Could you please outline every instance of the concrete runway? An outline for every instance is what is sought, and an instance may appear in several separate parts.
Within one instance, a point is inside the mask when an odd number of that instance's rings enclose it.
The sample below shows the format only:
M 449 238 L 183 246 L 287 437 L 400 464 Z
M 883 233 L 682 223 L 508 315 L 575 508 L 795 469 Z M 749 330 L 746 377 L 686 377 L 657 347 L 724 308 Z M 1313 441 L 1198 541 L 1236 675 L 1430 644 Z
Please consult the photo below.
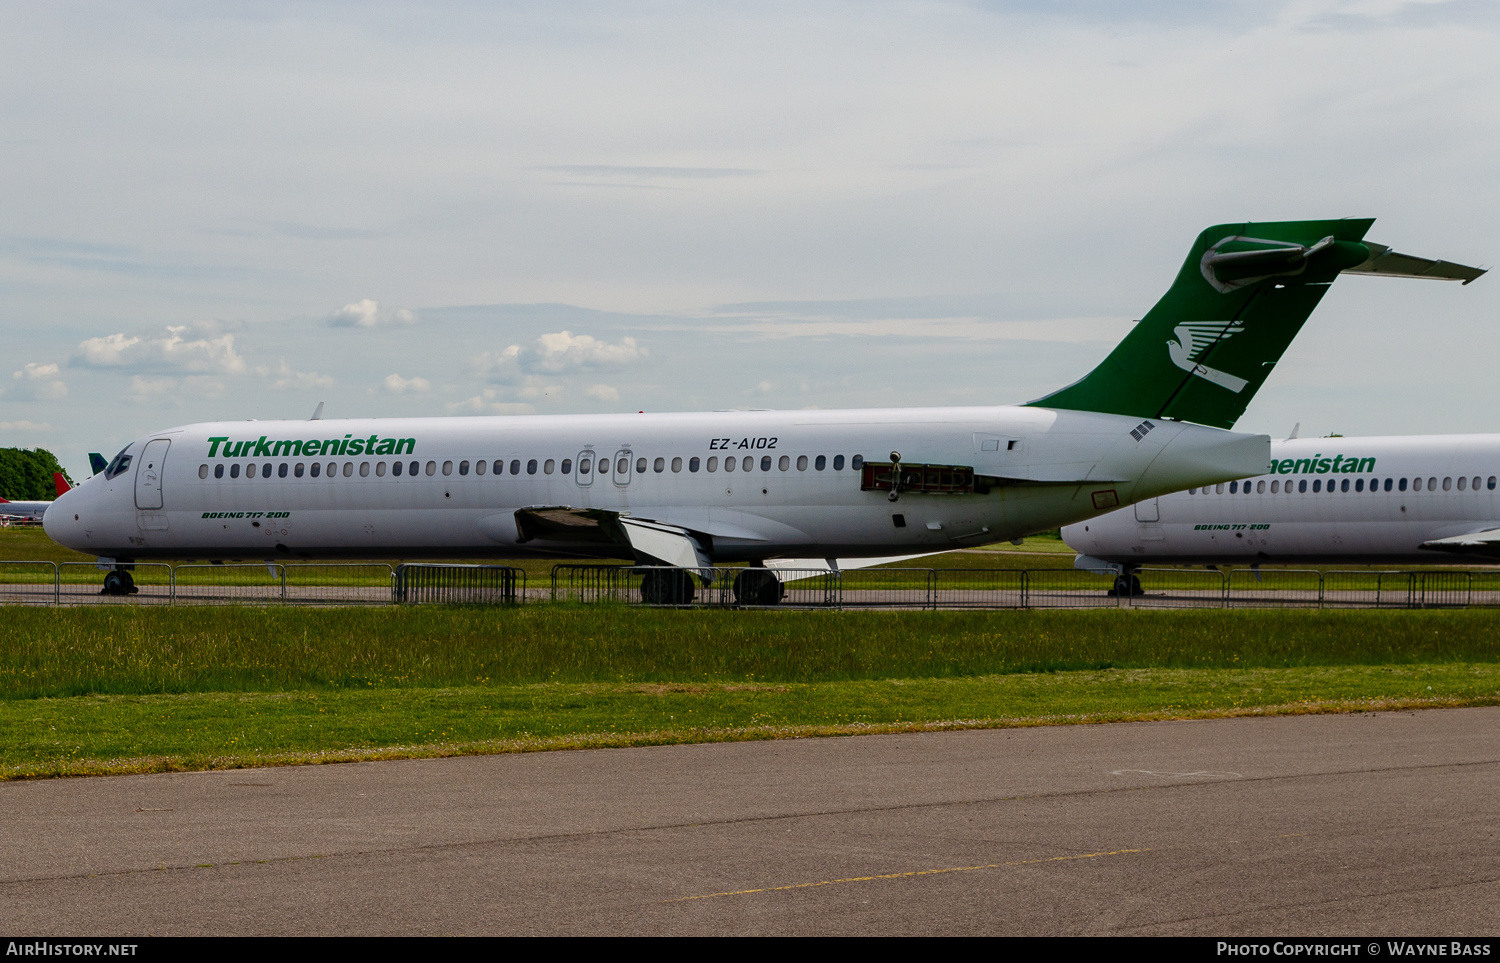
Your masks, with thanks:
M 628 749 L 0 784 L 0 901 L 7 930 L 16 935 L 323 934 L 893 934 L 1494 935 L 1500 923 L 1500 707 L 1400 713 L 1081 726 Z

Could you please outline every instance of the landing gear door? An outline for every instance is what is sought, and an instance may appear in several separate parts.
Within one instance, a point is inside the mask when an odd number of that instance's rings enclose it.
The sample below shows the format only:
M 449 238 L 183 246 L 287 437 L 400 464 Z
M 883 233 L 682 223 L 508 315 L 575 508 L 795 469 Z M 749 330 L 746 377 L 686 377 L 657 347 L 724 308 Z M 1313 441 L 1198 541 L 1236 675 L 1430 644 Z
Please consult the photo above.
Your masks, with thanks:
M 169 439 L 157 439 L 149 442 L 136 462 L 135 495 L 136 508 L 144 510 L 161 509 L 163 505 L 162 478 L 165 458 L 170 444 Z

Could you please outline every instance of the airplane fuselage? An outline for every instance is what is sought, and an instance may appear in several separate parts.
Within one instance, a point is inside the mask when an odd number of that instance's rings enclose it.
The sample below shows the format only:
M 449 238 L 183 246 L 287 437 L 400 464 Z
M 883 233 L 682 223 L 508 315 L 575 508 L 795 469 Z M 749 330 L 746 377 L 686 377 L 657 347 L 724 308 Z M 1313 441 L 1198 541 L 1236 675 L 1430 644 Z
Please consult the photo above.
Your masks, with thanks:
M 1207 484 L 1264 468 L 1269 439 L 1163 420 L 1142 432 L 1142 418 L 1030 407 L 999 407 L 817 411 L 737 411 L 677 414 L 230 422 L 191 425 L 146 435 L 123 451 L 113 467 L 61 497 L 45 519 L 49 536 L 80 551 L 111 559 L 558 556 L 633 557 L 628 544 L 579 541 L 523 532 L 517 513 L 554 507 L 653 521 L 691 534 L 713 562 L 792 557 L 867 557 L 931 552 L 1019 537 L 1189 485 Z M 904 465 L 962 466 L 982 481 L 974 492 L 959 494 L 865 490 L 863 462 L 888 463 L 895 451 Z
M 1425 543 L 1493 529 L 1500 523 L 1500 434 L 1398 437 L 1340 437 L 1275 441 L 1271 447 L 1271 472 L 1236 481 L 1144 500 L 1128 509 L 1064 527 L 1063 538 L 1076 552 L 1108 562 L 1139 565 L 1187 563 L 1216 564 L 1301 563 L 1415 564 L 1470 563 L 1486 559 L 1421 548 Z

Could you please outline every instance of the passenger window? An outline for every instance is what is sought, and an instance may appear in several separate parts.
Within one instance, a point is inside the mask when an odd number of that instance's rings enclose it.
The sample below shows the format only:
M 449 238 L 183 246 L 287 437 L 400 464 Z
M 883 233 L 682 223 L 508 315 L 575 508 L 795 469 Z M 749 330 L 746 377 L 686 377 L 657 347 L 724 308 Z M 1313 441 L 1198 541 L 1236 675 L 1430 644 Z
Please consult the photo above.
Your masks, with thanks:
M 741 462 L 741 470 L 747 472 L 751 471 L 754 464 L 754 460 L 753 456 L 745 456 Z
M 1314 479 L 1313 484 L 1312 491 L 1315 493 L 1319 493 L 1321 490 L 1322 483 L 1321 479 Z
M 1383 490 L 1388 492 L 1392 490 L 1393 483 L 1393 479 L 1388 478 L 1384 480 L 1383 486 Z
M 1307 481 L 1304 479 L 1298 481 L 1298 493 L 1306 493 L 1307 489 Z
M 310 475 L 314 478 L 320 477 L 322 467 L 320 463 L 312 463 L 310 467 Z
M 1466 490 L 1467 484 L 1467 478 L 1460 476 L 1457 481 L 1457 487 L 1460 492 Z
M 474 468 L 476 475 L 481 476 L 485 475 L 487 471 L 487 462 L 483 460 L 477 460 L 475 463 Z
M 206 479 L 208 476 L 208 468 L 207 464 L 201 464 L 198 474 L 200 479 Z
M 1442 484 L 1442 489 L 1449 492 L 1452 488 L 1452 480 L 1451 476 L 1444 477 Z
M 1405 477 L 1399 480 L 1398 486 L 1398 490 L 1403 492 L 1407 490 L 1408 485 L 1408 481 Z
M 1365 482 L 1363 478 L 1355 479 L 1355 492 L 1363 492 L 1364 488 Z
M 562 474 L 566 475 L 571 474 L 572 468 L 572 459 L 563 459 L 560 468 Z M 586 471 L 586 467 L 580 470 Z
M 519 475 L 521 470 L 521 464 L 519 459 L 513 459 L 510 464 L 510 475 Z
M 826 466 L 826 456 L 821 454 L 815 457 L 814 468 L 818 471 L 823 471 Z
M 1279 492 L 1279 480 L 1272 480 L 1270 487 L 1270 491 L 1274 494 Z
M 538 463 L 536 459 L 529 459 L 527 463 L 527 475 L 536 475 L 538 468 Z
M 553 474 L 555 469 L 555 460 L 550 458 L 544 461 L 543 472 L 548 475 Z
M 377 477 L 384 477 L 388 466 L 383 461 L 376 464 L 375 471 Z
M 1422 490 L 1423 486 L 1422 478 L 1418 477 L 1413 479 L 1412 490 L 1418 492 Z
M 403 463 L 399 462 L 394 462 L 392 466 L 392 474 L 395 476 L 400 476 L 403 472 Z M 316 475 L 316 465 L 314 465 L 314 475 Z
M 435 475 L 437 470 L 437 463 L 434 461 L 427 461 L 425 468 L 426 475 L 431 476 Z
M 1266 488 L 1266 484 L 1264 480 L 1261 480 L 1256 482 L 1256 488 L 1257 494 L 1265 493 Z
M 362 462 L 359 466 L 359 475 L 362 477 L 368 477 L 370 470 L 370 463 L 366 462 Z
M 760 467 L 763 472 L 771 470 L 772 464 L 772 458 L 768 455 L 762 457 Z
M 346 477 L 351 477 L 352 475 L 354 466 L 352 462 L 344 463 L 342 473 Z
M 496 476 L 504 474 L 504 461 L 500 459 L 496 459 L 493 463 L 492 472 Z
M 1223 494 L 1225 491 L 1225 483 L 1217 483 L 1215 487 L 1215 494 Z
M 664 457 L 655 457 L 652 467 L 655 473 L 661 473 L 665 471 L 666 464 Z M 644 471 L 644 459 L 641 459 L 640 471 Z
M 1350 489 L 1350 480 L 1346 478 L 1341 480 L 1340 488 L 1341 492 L 1347 493 Z
M 789 456 L 781 455 L 778 461 L 778 469 L 781 471 L 787 471 L 790 467 L 790 460 Z
M 673 473 L 679 473 L 682 471 L 683 463 L 683 459 L 680 457 L 673 457 L 671 464 L 671 469 Z
M 732 472 L 736 470 L 737 464 L 737 458 L 730 456 L 732 457 L 726 457 L 724 463 L 724 470 L 727 472 Z
M 864 462 L 862 455 L 853 455 L 850 463 L 851 465 L 851 469 L 857 471 L 861 470 Z
M 1427 485 L 1429 491 L 1435 490 L 1436 486 L 1436 477 L 1429 477 Z
M 1238 491 L 1238 487 L 1239 483 L 1237 481 L 1233 481 L 1229 483 L 1229 494 L 1236 494 Z
M 707 460 L 706 467 L 706 471 L 710 473 L 716 472 L 718 467 L 718 456 L 712 456 Z
M 799 455 L 797 461 L 797 469 L 800 471 L 805 471 L 808 466 L 808 458 L 804 455 Z
M 230 478 L 238 478 L 240 474 L 240 466 L 238 463 L 231 465 L 230 472 Z
M 844 466 L 844 456 L 840 454 L 835 456 L 833 460 L 833 470 L 842 470 Z
M 453 469 L 453 465 L 452 461 L 444 461 L 442 469 L 443 476 L 448 476 L 452 474 Z
M 701 464 L 701 459 L 697 456 L 693 456 L 689 459 L 688 466 L 689 472 L 696 473 L 700 470 Z
M 589 474 L 591 470 L 591 459 L 585 458 L 580 460 L 579 465 L 579 474 Z
M 470 468 L 470 463 L 466 460 L 462 460 L 459 465 L 459 476 L 467 476 Z
M 300 478 L 304 476 L 305 468 L 303 463 L 297 463 L 294 468 L 293 473 L 295 477 Z
M 1486 483 L 1487 490 L 1494 490 L 1497 485 L 1497 476 L 1489 476 Z
M 215 466 L 214 473 L 214 477 L 217 479 L 222 479 L 224 472 L 224 467 L 221 463 Z
M 257 466 L 253 462 L 246 465 L 246 478 L 252 478 L 256 477 Z

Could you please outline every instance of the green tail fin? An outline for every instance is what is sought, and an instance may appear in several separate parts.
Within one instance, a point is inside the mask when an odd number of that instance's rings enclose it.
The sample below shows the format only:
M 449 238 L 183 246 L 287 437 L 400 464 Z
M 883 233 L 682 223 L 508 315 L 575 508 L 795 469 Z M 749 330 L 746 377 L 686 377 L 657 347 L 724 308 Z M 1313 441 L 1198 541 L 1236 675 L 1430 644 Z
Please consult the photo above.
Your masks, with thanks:
M 1221 224 L 1201 233 L 1171 288 L 1097 368 L 1074 384 L 1028 404 L 1034 406 L 1175 419 L 1228 429 L 1234 424 L 1339 272 L 1369 263 L 1383 248 L 1360 243 L 1374 219 Z

